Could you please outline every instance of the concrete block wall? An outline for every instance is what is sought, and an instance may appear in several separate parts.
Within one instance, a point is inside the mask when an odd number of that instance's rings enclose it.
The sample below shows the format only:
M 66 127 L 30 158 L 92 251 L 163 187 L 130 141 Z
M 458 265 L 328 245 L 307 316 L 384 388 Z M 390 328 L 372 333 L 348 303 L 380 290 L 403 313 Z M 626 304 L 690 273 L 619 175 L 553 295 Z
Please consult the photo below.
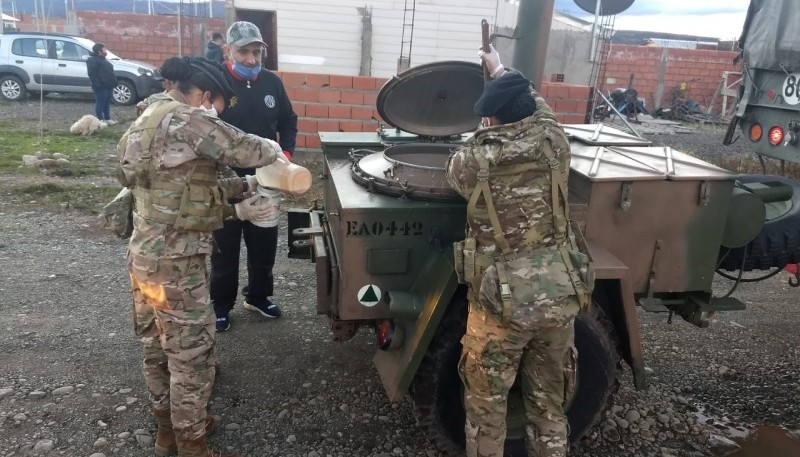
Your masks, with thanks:
M 297 144 L 298 149 L 319 149 L 320 142 L 317 132 L 369 132 L 377 130 L 384 121 L 380 118 L 376 106 L 377 93 L 388 79 L 374 77 L 330 75 L 310 73 L 278 72 L 292 101 L 293 107 L 299 118 Z M 586 115 L 589 87 L 559 83 L 544 83 L 540 92 L 562 123 L 583 123 Z
M 610 48 L 605 66 L 600 73 L 602 77 L 598 85 L 603 92 L 621 87 L 627 87 L 631 75 L 633 75 L 633 86 L 638 92 L 640 97 L 647 99 L 647 110 L 669 105 L 671 93 L 682 82 L 688 83 L 688 89 L 686 96 L 695 100 L 705 107 L 710 103 L 719 84 L 723 71 L 732 71 L 741 72 L 742 64 L 734 65 L 733 60 L 738 53 L 731 51 L 668 48 L 620 45 L 614 45 Z M 721 100 L 719 96 L 714 102 L 713 112 L 718 113 L 721 108 Z

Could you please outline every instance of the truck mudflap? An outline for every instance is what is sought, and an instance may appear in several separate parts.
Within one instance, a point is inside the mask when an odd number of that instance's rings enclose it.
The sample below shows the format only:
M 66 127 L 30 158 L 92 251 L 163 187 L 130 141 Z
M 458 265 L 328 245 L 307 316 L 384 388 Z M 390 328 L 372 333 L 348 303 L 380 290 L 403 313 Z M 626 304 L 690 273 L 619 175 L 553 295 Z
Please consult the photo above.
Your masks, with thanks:
M 440 322 L 458 287 L 458 283 L 450 252 L 431 252 L 409 291 L 388 291 L 390 304 L 394 293 L 396 300 L 408 301 L 410 297 L 415 297 L 414 301 L 421 305 L 421 310 L 415 319 L 395 318 L 396 324 L 404 332 L 404 344 L 395 351 L 377 351 L 373 360 L 389 399 L 394 402 L 401 400 L 411 384 Z

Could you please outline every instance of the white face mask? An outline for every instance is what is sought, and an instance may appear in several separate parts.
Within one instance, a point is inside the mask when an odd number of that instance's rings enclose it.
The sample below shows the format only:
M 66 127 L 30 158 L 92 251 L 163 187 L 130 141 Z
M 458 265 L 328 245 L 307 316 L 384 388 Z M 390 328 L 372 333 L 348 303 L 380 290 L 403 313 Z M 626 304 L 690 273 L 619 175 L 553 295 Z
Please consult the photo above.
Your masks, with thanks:
M 207 108 L 203 105 L 202 104 L 197 108 L 203 111 L 208 115 L 214 117 L 218 117 L 218 113 L 214 105 L 211 106 L 211 108 Z

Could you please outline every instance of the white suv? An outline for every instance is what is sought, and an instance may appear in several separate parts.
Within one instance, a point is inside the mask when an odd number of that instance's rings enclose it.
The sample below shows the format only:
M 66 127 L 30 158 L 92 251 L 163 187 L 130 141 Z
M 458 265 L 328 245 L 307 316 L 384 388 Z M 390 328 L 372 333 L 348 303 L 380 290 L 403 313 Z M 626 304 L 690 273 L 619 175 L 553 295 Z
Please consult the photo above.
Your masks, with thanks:
M 0 95 L 3 99 L 15 101 L 24 99 L 28 93 L 50 92 L 71 93 L 92 93 L 85 60 L 90 56 L 94 42 L 86 38 L 59 34 L 49 34 L 34 32 L 7 32 L 0 36 Z M 112 64 L 119 83 L 112 92 L 112 102 L 122 105 L 131 105 L 152 94 L 163 90 L 163 81 L 158 68 L 145 63 L 126 60 L 108 52 L 107 58 Z

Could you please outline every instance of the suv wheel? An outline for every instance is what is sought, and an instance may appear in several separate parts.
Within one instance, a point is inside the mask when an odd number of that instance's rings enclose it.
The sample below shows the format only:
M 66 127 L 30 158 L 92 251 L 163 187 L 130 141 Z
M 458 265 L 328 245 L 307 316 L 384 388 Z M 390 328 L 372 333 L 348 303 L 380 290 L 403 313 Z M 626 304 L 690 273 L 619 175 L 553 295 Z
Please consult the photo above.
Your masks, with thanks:
M 137 93 L 133 84 L 129 81 L 120 79 L 117 86 L 112 91 L 112 99 L 115 104 L 126 106 L 133 105 L 137 100 Z
M 16 75 L 6 75 L 1 77 L 0 78 L 0 95 L 3 99 L 11 101 L 19 101 L 24 99 L 27 94 L 27 90 L 21 80 Z

